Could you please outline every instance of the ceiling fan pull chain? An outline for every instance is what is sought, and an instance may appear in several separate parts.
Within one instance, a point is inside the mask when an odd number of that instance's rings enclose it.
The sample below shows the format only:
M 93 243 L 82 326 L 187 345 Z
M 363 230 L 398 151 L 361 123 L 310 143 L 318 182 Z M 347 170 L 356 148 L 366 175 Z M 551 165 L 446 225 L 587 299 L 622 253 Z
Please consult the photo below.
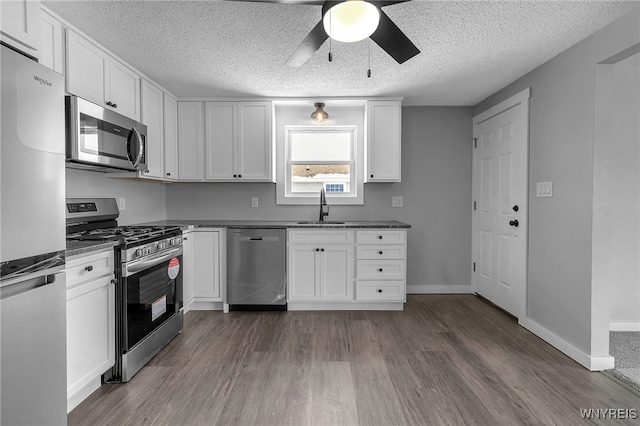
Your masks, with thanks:
M 367 77 L 370 78 L 371 76 L 371 40 L 369 37 L 368 46 L 368 66 Z
M 329 37 L 329 48 L 328 61 L 331 62 L 332 62 L 333 58 L 332 53 L 332 39 L 333 38 Z M 330 32 L 332 31 L 331 27 L 332 13 L 333 12 L 329 11 L 329 24 Z

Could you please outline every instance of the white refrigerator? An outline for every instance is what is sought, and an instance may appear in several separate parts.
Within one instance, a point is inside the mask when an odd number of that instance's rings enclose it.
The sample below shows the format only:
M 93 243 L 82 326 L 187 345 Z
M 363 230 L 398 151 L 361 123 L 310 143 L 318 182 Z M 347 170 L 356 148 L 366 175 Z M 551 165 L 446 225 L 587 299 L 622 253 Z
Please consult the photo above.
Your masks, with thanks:
M 1 128 L 0 173 L 0 388 L 0 425 L 66 425 L 66 296 L 64 267 L 65 261 L 65 150 L 64 83 L 63 77 L 5 46 L 1 46 L 0 73 L 1 98 L 0 103 Z

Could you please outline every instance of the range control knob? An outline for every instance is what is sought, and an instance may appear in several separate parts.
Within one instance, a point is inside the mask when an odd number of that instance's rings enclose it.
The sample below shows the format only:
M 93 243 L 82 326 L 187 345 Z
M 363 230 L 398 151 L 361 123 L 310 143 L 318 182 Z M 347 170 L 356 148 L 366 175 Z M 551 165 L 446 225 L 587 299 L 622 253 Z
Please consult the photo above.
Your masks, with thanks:
M 144 253 L 143 249 L 141 248 L 135 250 L 135 257 L 141 257 Z
M 166 242 L 164 241 L 160 241 L 162 242 L 158 242 L 156 247 L 158 251 L 159 250 L 162 250 L 166 248 Z

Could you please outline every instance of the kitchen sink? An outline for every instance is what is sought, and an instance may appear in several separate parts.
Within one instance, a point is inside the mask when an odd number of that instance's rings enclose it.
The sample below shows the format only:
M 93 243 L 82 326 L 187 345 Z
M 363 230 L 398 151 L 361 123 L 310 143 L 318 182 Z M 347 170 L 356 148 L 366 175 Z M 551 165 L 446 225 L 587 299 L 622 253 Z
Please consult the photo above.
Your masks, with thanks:
M 346 223 L 342 221 L 298 221 L 297 224 L 304 225 L 343 225 Z

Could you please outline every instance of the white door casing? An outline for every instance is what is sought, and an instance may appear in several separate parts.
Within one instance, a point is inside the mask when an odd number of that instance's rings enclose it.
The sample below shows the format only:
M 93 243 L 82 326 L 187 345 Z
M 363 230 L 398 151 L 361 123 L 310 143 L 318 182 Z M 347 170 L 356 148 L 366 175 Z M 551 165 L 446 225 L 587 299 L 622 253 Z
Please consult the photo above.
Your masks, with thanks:
M 473 261 L 472 284 L 476 293 L 518 318 L 526 318 L 526 303 L 528 203 L 528 129 L 530 88 L 473 118 L 474 151 L 473 156 L 473 222 L 472 229 Z

